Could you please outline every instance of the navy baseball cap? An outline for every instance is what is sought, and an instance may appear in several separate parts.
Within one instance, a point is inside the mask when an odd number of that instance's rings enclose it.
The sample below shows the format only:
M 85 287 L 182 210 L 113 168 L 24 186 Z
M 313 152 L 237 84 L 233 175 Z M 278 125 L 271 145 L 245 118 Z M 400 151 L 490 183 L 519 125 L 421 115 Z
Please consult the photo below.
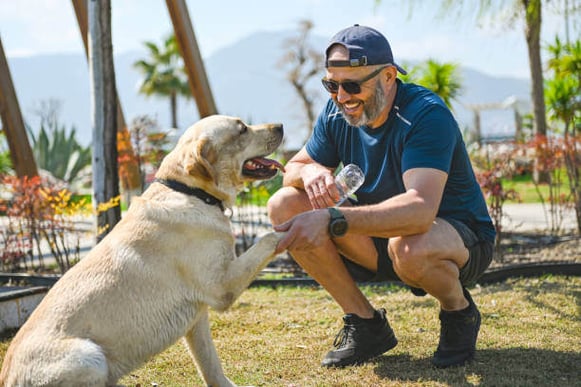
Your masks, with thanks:
M 392 51 L 389 43 L 385 37 L 379 32 L 372 28 L 356 24 L 340 31 L 332 37 L 326 50 L 326 67 L 354 67 L 385 64 L 393 65 L 401 74 L 406 75 L 406 71 L 394 62 Z M 337 44 L 341 45 L 347 49 L 349 53 L 349 60 L 329 60 L 328 55 L 331 47 Z

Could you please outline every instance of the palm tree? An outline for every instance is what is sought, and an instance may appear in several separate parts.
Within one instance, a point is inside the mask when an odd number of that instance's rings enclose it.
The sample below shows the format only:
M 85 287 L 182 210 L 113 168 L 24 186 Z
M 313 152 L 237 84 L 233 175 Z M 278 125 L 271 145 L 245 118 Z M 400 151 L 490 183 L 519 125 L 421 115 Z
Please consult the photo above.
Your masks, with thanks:
M 575 78 L 578 87 L 581 87 L 581 40 L 569 43 L 570 42 L 562 43 L 560 39 L 557 36 L 554 43 L 547 48 L 552 57 L 548 62 L 548 67 L 555 72 L 556 75 Z
M 171 118 L 171 126 L 177 129 L 177 99 L 178 95 L 190 97 L 191 95 L 186 73 L 184 69 L 183 60 L 180 53 L 176 37 L 173 33 L 164 41 L 162 46 L 158 46 L 154 43 L 149 41 L 144 43 L 148 50 L 149 58 L 136 61 L 134 65 L 144 76 L 140 88 L 140 92 L 148 96 L 157 95 L 170 98 Z
M 529 62 L 532 85 L 532 98 L 535 130 L 537 134 L 546 135 L 546 125 L 545 108 L 543 88 L 543 74 L 541 58 L 540 36 L 542 17 L 542 0 L 518 0 L 506 1 L 478 0 L 477 13 L 481 19 L 485 15 L 497 14 L 500 15 L 509 15 L 508 25 L 512 25 L 515 19 L 523 17 L 525 21 L 525 34 L 528 50 Z M 464 6 L 468 6 L 468 12 L 474 12 L 474 4 L 471 2 L 465 2 L 461 0 L 440 0 L 441 11 L 441 15 L 446 15 L 450 17 L 458 18 L 464 10 Z
M 415 82 L 433 91 L 440 96 L 449 108 L 452 108 L 451 102 L 459 96 L 462 88 L 461 83 L 461 77 L 459 73 L 459 65 L 451 63 L 441 63 L 429 58 L 429 60 L 421 64 L 409 73 L 414 77 L 418 77 Z
M 543 5 L 549 4 L 550 0 L 513 0 L 509 1 L 499 0 L 478 0 L 477 13 L 480 17 L 487 15 L 509 15 L 509 19 L 505 21 L 509 26 L 513 25 L 515 19 L 522 17 L 525 22 L 524 32 L 527 45 L 532 89 L 531 94 L 534 120 L 533 125 L 535 133 L 540 136 L 545 136 L 547 131 L 546 114 L 546 109 L 544 97 L 544 89 L 543 72 L 541 56 L 540 34 L 541 30 Z M 460 0 L 440 0 L 442 14 L 458 19 L 467 5 L 469 12 L 474 12 L 474 3 Z M 563 2 L 551 3 L 565 14 L 568 24 L 568 18 L 571 14 L 581 12 L 578 0 L 572 0 Z M 410 12 L 413 4 L 421 3 L 417 0 L 410 2 Z M 544 181 L 545 177 L 537 175 L 536 180 Z M 382 0 L 376 0 L 377 4 Z

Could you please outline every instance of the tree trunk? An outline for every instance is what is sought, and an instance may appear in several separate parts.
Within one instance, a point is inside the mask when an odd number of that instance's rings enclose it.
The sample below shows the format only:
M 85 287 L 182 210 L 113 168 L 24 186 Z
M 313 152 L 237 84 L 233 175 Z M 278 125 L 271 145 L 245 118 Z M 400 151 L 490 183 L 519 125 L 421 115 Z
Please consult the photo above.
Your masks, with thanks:
M 480 110 L 476 107 L 473 111 L 473 117 L 474 133 L 474 137 L 473 141 L 480 147 L 482 144 L 482 140 L 481 121 L 481 117 Z
M 21 178 L 26 176 L 31 177 L 38 175 L 37 165 L 27 136 L 23 119 L 5 54 L 2 43 L 0 38 L 0 116 L 8 144 L 11 161 L 17 176 Z
M 97 214 L 97 243 L 121 220 L 117 148 L 117 103 L 112 48 L 111 25 L 111 7 L 110 0 L 90 0 L 88 12 L 90 41 L 89 54 L 89 66 L 91 78 L 93 151 L 92 157 L 93 165 L 93 205 Z
M 533 107 L 534 123 L 534 131 L 537 136 L 546 136 L 547 131 L 546 116 L 546 111 L 544 97 L 544 88 L 542 64 L 541 58 L 540 37 L 542 18 L 541 11 L 542 7 L 541 0 L 523 0 L 523 4 L 525 12 L 526 25 L 525 28 L 525 35 L 527 43 L 531 76 L 532 86 L 531 94 Z M 548 175 L 539 172 L 542 168 L 537 159 L 535 162 L 535 175 L 534 177 L 537 182 L 544 182 L 548 181 Z
M 523 126 L 523 119 L 518 109 L 514 108 L 513 113 L 514 113 L 515 131 L 515 138 L 518 143 L 523 143 L 524 141 Z
M 194 31 L 185 0 L 165 0 L 171 19 L 181 55 L 184 60 L 190 88 L 197 105 L 200 117 L 205 117 L 217 113 L 217 110 L 205 69 L 204 62 L 201 56 Z
M 119 163 L 120 184 L 124 193 L 126 205 L 129 205 L 132 197 L 139 194 L 143 191 L 143 186 L 141 183 L 141 175 L 136 156 L 131 143 L 131 136 L 126 125 L 121 104 L 117 96 L 117 125 L 118 139 L 117 143 L 119 156 L 119 159 L 125 161 Z M 87 0 L 72 0 L 73 5 L 86 53 L 88 59 L 89 52 L 88 31 L 88 9 Z
M 175 91 L 172 91 L 170 97 L 171 118 L 172 122 L 171 121 L 172 128 L 178 128 L 177 123 L 177 95 Z

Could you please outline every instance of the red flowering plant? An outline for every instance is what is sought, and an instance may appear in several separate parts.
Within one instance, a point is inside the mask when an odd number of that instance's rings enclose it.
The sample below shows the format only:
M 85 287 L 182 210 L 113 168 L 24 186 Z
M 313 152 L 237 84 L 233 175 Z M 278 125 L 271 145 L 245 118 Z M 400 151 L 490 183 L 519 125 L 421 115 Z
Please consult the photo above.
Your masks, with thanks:
M 9 188 L 11 194 L 9 198 L 0 199 L 0 211 L 6 215 L 0 234 L 0 241 L 2 249 L 0 256 L 0 266 L 6 271 L 30 270 L 34 269 L 47 270 L 43 251 L 49 250 L 57 264 L 62 274 L 79 259 L 80 230 L 75 225 L 75 216 L 81 215 L 90 211 L 90 206 L 83 200 L 74 200 L 71 192 L 65 189 L 60 189 L 50 186 L 37 176 L 20 178 L 13 176 L 5 176 L 0 179 L 4 186 Z
M 475 173 L 488 205 L 489 212 L 496 230 L 495 251 L 496 259 L 501 261 L 500 247 L 503 234 L 502 221 L 505 216 L 504 209 L 504 204 L 508 201 L 519 201 L 519 193 L 512 189 L 505 189 L 503 185 L 503 179 L 509 179 L 514 175 L 522 173 L 523 163 L 518 160 L 522 158 L 522 151 L 516 143 L 505 143 L 503 144 L 488 144 L 482 149 L 478 153 L 474 152 L 471 156 L 472 162 L 476 169 Z
M 560 136 L 546 136 L 538 135 L 524 145 L 535 151 L 536 157 L 535 169 L 539 175 L 546 176 L 546 181 L 540 181 L 533 179 L 536 191 L 544 210 L 546 217 L 549 222 L 549 226 L 551 234 L 558 234 L 561 230 L 565 213 L 573 209 L 576 202 L 575 198 L 577 195 L 575 188 L 577 184 L 570 184 L 568 189 L 566 183 L 567 179 L 571 183 L 575 179 L 567 173 L 577 168 L 568 168 L 567 162 L 575 158 L 571 158 L 571 149 L 576 146 L 574 141 Z M 540 189 L 541 185 L 545 185 L 548 189 L 546 194 Z

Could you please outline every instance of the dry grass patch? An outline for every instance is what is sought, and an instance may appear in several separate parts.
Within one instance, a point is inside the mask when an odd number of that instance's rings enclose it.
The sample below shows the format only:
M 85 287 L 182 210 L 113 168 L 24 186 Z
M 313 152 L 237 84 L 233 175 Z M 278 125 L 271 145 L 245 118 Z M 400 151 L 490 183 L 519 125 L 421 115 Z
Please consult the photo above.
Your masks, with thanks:
M 245 292 L 231 310 L 224 313 L 211 312 L 212 332 L 226 374 L 238 384 L 262 386 L 512 386 L 581 385 L 581 324 L 580 319 L 581 277 L 543 277 L 543 278 L 511 280 L 501 284 L 475 288 L 471 290 L 482 314 L 483 322 L 475 361 L 464 367 L 442 370 L 431 368 L 430 360 L 439 336 L 438 303 L 430 296 L 419 298 L 404 289 L 391 286 L 363 287 L 364 291 L 376 307 L 385 307 L 400 343 L 395 349 L 365 365 L 343 369 L 324 369 L 319 366 L 322 356 L 328 351 L 341 324 L 341 310 L 321 288 L 252 288 Z M 182 386 L 203 385 L 185 347 L 179 342 L 121 381 L 128 386 Z M 10 338 L 0 341 L 0 358 L 4 355 Z

